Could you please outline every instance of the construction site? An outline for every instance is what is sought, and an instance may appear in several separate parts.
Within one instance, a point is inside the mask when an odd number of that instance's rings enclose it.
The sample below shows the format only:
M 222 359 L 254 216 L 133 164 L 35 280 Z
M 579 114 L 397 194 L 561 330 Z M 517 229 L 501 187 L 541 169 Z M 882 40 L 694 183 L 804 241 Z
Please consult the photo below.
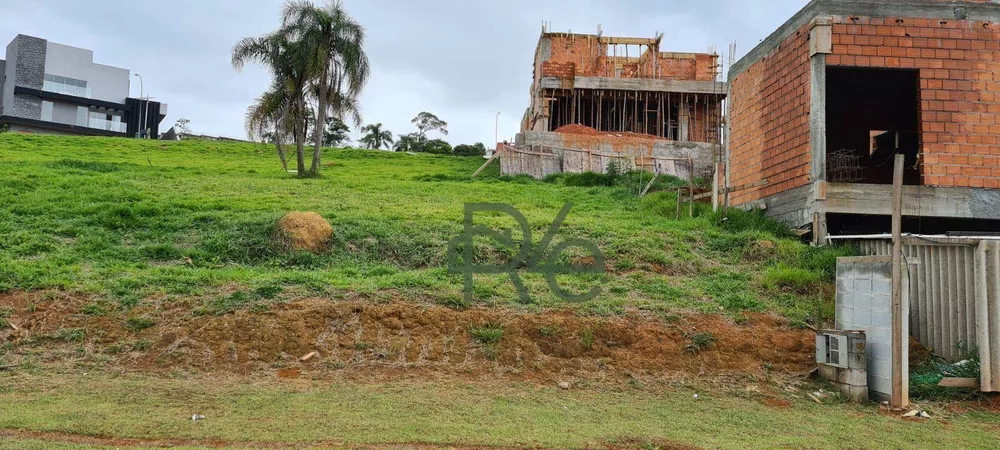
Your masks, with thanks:
M 604 172 L 612 162 L 625 169 L 640 169 L 686 178 L 692 169 L 698 177 L 711 176 L 720 153 L 722 111 L 727 92 L 726 83 L 719 81 L 721 74 L 720 58 L 716 53 L 682 53 L 662 51 L 662 34 L 652 38 L 617 37 L 612 36 L 553 32 L 544 27 L 535 52 L 533 80 L 530 90 L 530 105 L 524 115 L 516 142 L 501 155 L 502 172 L 509 174 L 526 174 L 541 178 L 554 173 Z

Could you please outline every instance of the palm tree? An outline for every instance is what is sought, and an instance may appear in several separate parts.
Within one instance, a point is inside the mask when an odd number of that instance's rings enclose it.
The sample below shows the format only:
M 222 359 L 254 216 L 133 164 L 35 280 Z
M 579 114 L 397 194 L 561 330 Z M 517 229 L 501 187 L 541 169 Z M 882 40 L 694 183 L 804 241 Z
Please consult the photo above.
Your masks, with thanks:
M 375 124 L 370 124 L 362 128 L 361 130 L 364 136 L 358 141 L 367 148 L 374 149 L 390 148 L 394 141 L 392 133 L 388 130 L 382 130 L 383 123 L 377 123 Z
M 287 141 L 292 124 L 288 123 L 289 114 L 287 113 L 289 106 L 286 91 L 276 83 L 271 89 L 256 99 L 248 108 L 245 118 L 245 122 L 248 135 L 251 140 L 261 139 L 267 143 L 274 143 L 283 168 L 287 172 L 287 159 L 283 143 Z
M 300 177 L 306 176 L 304 150 L 307 128 L 307 111 L 306 92 L 308 80 L 309 56 L 305 47 L 290 39 L 285 31 L 279 31 L 259 37 L 250 37 L 242 39 L 233 49 L 232 61 L 233 67 L 240 71 L 247 62 L 257 62 L 267 65 L 273 76 L 273 84 L 271 90 L 264 94 L 248 111 L 248 128 L 260 130 L 269 126 L 273 126 L 275 137 L 279 137 L 284 133 L 290 134 L 296 143 L 297 157 L 297 172 Z
M 342 119 L 345 114 L 351 114 L 356 127 L 361 125 L 361 117 L 357 99 L 370 76 L 369 61 L 363 49 L 365 28 L 349 15 L 339 0 L 332 1 L 324 7 L 318 7 L 310 2 L 302 0 L 292 0 L 285 5 L 282 28 L 307 51 L 309 59 L 308 68 L 308 80 L 315 87 L 312 91 L 318 105 L 316 121 L 323 124 L 329 110 Z M 317 126 L 314 138 L 314 153 L 310 174 L 317 175 L 321 166 L 322 130 Z

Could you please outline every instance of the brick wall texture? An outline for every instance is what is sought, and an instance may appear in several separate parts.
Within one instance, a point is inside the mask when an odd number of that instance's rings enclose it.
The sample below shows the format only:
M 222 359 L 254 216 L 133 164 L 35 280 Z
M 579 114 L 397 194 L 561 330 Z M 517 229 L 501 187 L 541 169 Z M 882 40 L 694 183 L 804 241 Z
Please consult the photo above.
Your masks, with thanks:
M 650 52 L 642 58 L 637 45 L 628 46 L 630 54 L 624 54 L 624 46 L 619 46 L 618 54 L 608 57 L 609 46 L 600 42 L 597 36 L 569 34 L 550 33 L 541 38 L 550 40 L 548 59 L 542 62 L 540 69 L 543 77 L 571 78 L 575 76 L 621 77 L 657 79 L 713 81 L 717 56 L 708 54 L 659 52 L 655 59 Z M 621 64 L 621 71 L 617 72 L 614 56 L 622 58 L 629 56 L 633 61 Z
M 734 192 L 731 196 L 731 202 L 736 205 L 753 201 L 808 184 L 810 169 L 809 112 L 810 104 L 810 74 L 808 28 L 802 28 L 775 49 L 731 81 L 730 147 L 731 151 L 731 185 L 740 186 L 767 180 L 768 185 Z
M 827 57 L 827 65 L 913 69 L 918 70 L 920 79 L 922 175 L 923 185 L 1000 188 L 1000 23 L 992 22 L 907 18 L 836 17 L 833 29 L 833 54 Z
M 832 31 L 833 53 L 827 56 L 827 66 L 907 69 L 919 71 L 920 140 L 922 185 L 955 187 L 1000 188 L 1000 22 L 906 18 L 835 17 Z M 810 98 L 810 68 L 808 52 L 808 27 L 803 27 L 770 53 L 732 80 L 730 129 L 732 184 L 736 186 L 768 180 L 767 186 L 732 193 L 732 203 L 739 205 L 805 185 L 809 182 L 810 150 L 808 117 Z

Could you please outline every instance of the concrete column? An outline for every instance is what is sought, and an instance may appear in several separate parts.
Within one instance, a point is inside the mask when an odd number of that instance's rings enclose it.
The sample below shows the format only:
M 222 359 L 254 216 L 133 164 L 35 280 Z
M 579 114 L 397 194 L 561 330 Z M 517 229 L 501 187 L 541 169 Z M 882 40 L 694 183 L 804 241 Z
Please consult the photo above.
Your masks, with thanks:
M 690 112 L 689 105 L 685 103 L 681 103 L 679 108 L 678 127 L 678 141 L 689 141 L 689 125 L 691 113 Z
M 810 180 L 811 184 L 810 203 L 810 210 L 813 217 L 813 243 L 824 246 L 827 234 L 826 212 L 824 202 L 826 198 L 827 139 L 826 94 L 827 89 L 826 74 L 826 55 L 832 53 L 832 19 L 828 17 L 818 17 L 811 22 L 810 37 L 810 67 L 811 71 L 810 84 L 810 138 L 811 160 Z

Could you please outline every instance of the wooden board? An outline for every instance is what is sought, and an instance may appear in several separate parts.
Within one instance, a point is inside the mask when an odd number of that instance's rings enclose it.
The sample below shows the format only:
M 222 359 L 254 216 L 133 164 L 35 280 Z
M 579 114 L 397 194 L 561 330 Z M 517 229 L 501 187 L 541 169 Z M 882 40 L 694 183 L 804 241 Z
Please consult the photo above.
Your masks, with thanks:
M 945 387 L 968 388 L 979 388 L 980 384 L 980 380 L 975 378 L 949 378 L 945 377 L 939 382 L 939 386 Z

